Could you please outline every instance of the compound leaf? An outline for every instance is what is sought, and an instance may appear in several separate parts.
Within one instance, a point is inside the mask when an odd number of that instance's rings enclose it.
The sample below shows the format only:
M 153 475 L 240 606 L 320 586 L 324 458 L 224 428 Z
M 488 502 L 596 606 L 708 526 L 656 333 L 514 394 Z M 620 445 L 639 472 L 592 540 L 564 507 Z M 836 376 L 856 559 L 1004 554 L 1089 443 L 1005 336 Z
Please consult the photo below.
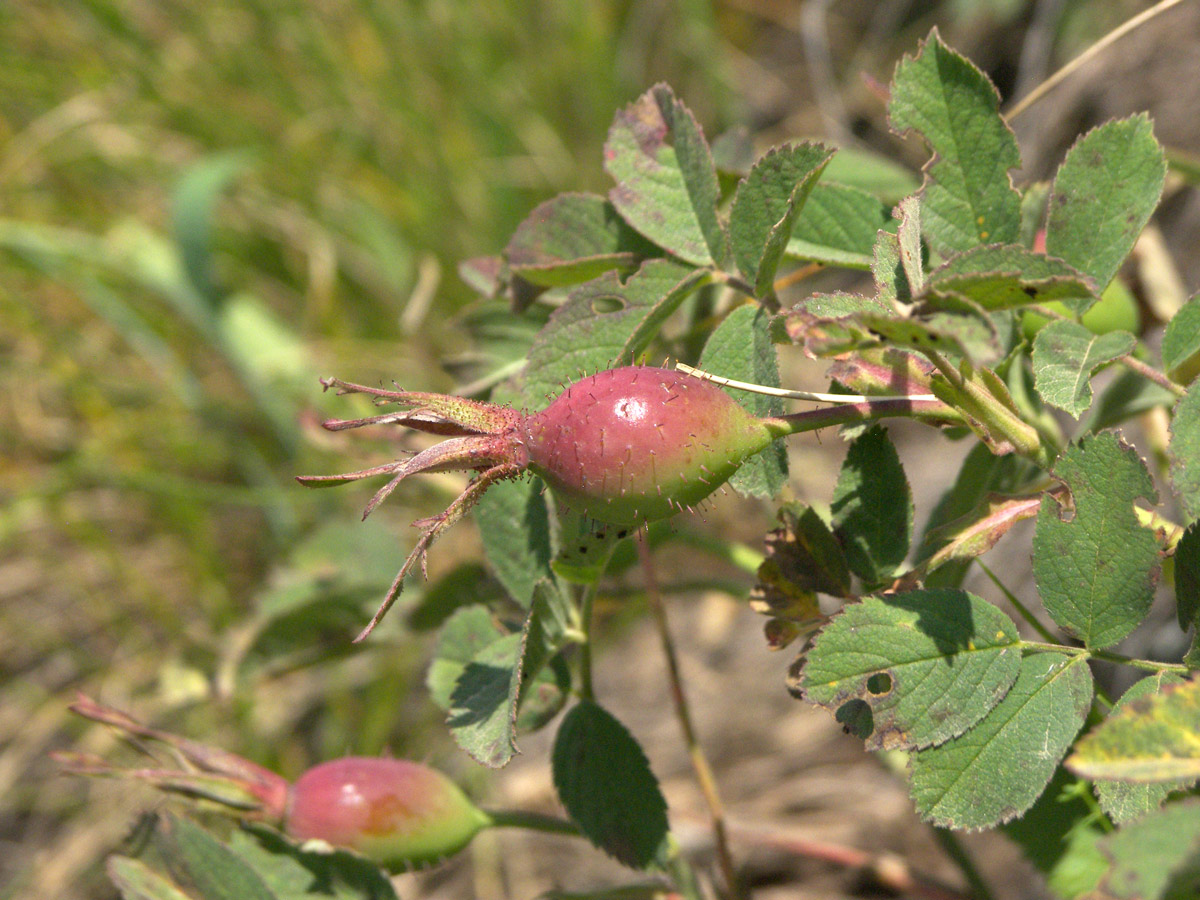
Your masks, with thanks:
M 857 188 L 822 180 L 813 188 L 795 221 L 786 249 L 786 256 L 847 268 L 866 270 L 871 267 L 873 248 L 879 231 L 893 226 L 888 207 L 873 195 Z M 837 160 L 843 150 L 832 158 Z
M 943 744 L 913 754 L 911 765 L 911 793 L 920 816 L 938 825 L 958 829 L 983 829 L 1022 815 L 1040 796 L 1084 721 L 1092 700 L 1093 684 L 1089 667 L 1079 659 L 1055 653 L 1038 653 L 1023 658 L 1015 685 L 998 705 L 973 728 Z
M 847 605 L 819 634 L 808 651 L 798 688 L 809 700 L 834 712 L 848 703 L 868 707 L 873 728 L 866 740 L 867 749 L 917 749 L 939 744 L 964 732 L 994 708 L 1015 681 L 1020 667 L 1019 635 L 1014 624 L 994 606 L 967 592 L 946 589 L 914 591 Z
M 1054 301 L 1073 302 L 1092 301 L 1094 295 L 1084 276 L 1066 263 L 1015 245 L 984 245 L 956 255 L 930 274 L 928 289 L 931 299 L 947 295 L 956 295 L 968 298 L 985 310 L 992 311 Z
M 1108 718 L 1079 742 L 1067 765 L 1088 779 L 1118 780 L 1148 783 L 1157 783 L 1200 778 L 1200 680 L 1164 685 L 1156 692 L 1150 693 L 1155 684 L 1148 685 L 1139 696 L 1115 708 Z
M 1169 378 L 1181 384 L 1187 384 L 1200 373 L 1200 293 L 1192 296 L 1168 323 L 1162 341 L 1162 355 L 1164 367 Z
M 538 478 L 508 481 L 492 485 L 479 501 L 473 512 L 481 537 L 484 553 L 497 579 L 522 608 L 529 609 L 536 583 L 551 575 L 550 564 L 552 554 L 548 508 L 543 485 Z
M 1069 487 L 1074 512 L 1068 517 L 1051 495 L 1043 497 L 1033 544 L 1033 572 L 1046 609 L 1057 624 L 1092 648 L 1106 648 L 1123 638 L 1141 622 L 1149 610 L 1153 597 L 1154 573 L 1159 560 L 1158 544 L 1152 532 L 1139 526 L 1133 507 L 1134 500 L 1144 498 L 1156 502 L 1157 494 L 1142 459 L 1111 432 L 1083 438 L 1064 452 L 1055 466 L 1054 476 Z
M 1104 900 L 1187 900 L 1195 897 L 1200 884 L 1200 801 L 1194 799 L 1170 805 L 1148 817 L 1119 829 L 1099 842 L 1100 849 L 1111 862 L 1110 868 L 1101 881 L 1097 895 Z
M 1175 782 L 1140 783 L 1124 780 L 1115 781 L 1097 780 L 1093 786 L 1102 809 L 1118 825 L 1138 819 L 1157 809 L 1172 790 L 1188 787 L 1194 778 Z M 1155 695 L 1166 686 L 1180 684 L 1183 679 L 1172 673 L 1159 672 L 1135 682 L 1125 693 L 1113 708 L 1108 718 L 1101 728 L 1108 729 L 1115 716 L 1129 707 L 1135 701 Z M 1074 762 L 1083 754 L 1088 754 L 1088 742 L 1098 730 L 1077 744 L 1075 753 L 1068 760 L 1068 764 L 1079 771 Z

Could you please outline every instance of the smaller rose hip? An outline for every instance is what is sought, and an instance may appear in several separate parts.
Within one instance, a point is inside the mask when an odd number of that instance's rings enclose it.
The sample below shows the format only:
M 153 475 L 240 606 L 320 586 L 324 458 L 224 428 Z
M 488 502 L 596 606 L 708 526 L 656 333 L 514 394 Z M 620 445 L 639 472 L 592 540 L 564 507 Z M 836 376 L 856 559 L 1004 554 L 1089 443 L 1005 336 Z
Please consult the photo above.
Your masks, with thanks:
M 350 757 L 325 762 L 310 769 L 292 784 L 284 826 L 290 836 L 299 840 L 319 839 L 337 847 L 350 848 L 394 871 L 437 863 L 464 848 L 478 831 L 490 823 L 490 818 L 473 804 L 455 783 L 435 770 L 421 764 L 401 759 Z

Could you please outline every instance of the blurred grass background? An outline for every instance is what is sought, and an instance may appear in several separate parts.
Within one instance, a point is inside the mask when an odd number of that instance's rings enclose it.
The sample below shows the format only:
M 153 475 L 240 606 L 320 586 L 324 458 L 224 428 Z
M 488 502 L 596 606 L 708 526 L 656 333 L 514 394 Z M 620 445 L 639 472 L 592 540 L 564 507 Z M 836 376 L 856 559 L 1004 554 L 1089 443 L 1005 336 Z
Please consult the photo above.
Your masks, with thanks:
M 402 493 L 369 529 L 356 523 L 363 492 L 303 492 L 291 476 L 368 465 L 368 445 L 317 431 L 321 414 L 347 411 L 319 393 L 319 374 L 445 391 L 519 357 L 537 322 L 514 321 L 498 303 L 478 300 L 454 273 L 462 259 L 498 251 L 532 205 L 561 190 L 604 190 L 599 150 L 614 112 L 656 81 L 668 80 L 712 135 L 739 122 L 771 137 L 820 135 L 882 142 L 883 119 L 858 71 L 886 82 L 893 61 L 936 22 L 969 54 L 989 47 L 1001 77 L 1008 39 L 1026 27 L 1037 5 L 1011 0 L 932 3 L 610 0 L 585 4 L 392 0 L 19 0 L 0 5 L 0 799 L 0 897 L 113 897 L 96 862 L 119 841 L 147 797 L 55 777 L 47 752 L 67 746 L 103 752 L 107 736 L 67 721 L 65 707 L 80 688 L 168 728 L 223 745 L 292 776 L 321 757 L 391 751 L 432 761 L 467 781 L 484 777 L 451 749 L 422 691 L 426 639 L 389 620 L 386 638 L 359 649 L 348 644 L 409 546 L 408 520 L 438 505 L 459 480 L 428 479 Z M 1120 20 L 1140 4 L 1063 4 L 1060 55 Z M 814 33 L 825 39 L 826 62 L 812 53 Z M 830 88 L 845 94 L 842 107 L 829 107 Z

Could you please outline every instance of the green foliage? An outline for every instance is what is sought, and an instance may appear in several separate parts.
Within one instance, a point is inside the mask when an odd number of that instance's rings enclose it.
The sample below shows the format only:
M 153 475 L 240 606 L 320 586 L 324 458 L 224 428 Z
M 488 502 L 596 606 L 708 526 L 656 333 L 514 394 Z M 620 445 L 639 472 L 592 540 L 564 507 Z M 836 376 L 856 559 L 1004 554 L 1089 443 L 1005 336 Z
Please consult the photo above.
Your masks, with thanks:
M 559 797 L 572 819 L 589 840 L 622 863 L 635 868 L 646 868 L 656 859 L 667 837 L 668 827 L 665 802 L 641 747 L 618 720 L 596 703 L 585 699 L 571 709 L 559 727 L 552 755 L 553 780 Z
M 1119 331 L 1097 336 L 1083 326 L 1072 321 L 1057 321 L 1040 330 L 1034 341 L 1032 358 L 1036 390 L 1046 402 L 1077 417 L 1091 406 L 1092 398 L 1090 379 L 1098 368 L 1132 351 L 1137 343 L 1135 337 L 1127 332 Z
M 895 69 L 888 110 L 893 129 L 921 137 L 930 152 L 920 189 L 898 168 L 871 161 L 861 179 L 838 152 L 804 141 L 773 149 L 757 160 L 731 138 L 712 151 L 695 116 L 670 88 L 658 84 L 616 114 L 603 149 L 609 194 L 566 193 L 537 205 L 497 256 L 465 264 L 467 278 L 484 296 L 470 329 L 482 348 L 472 390 L 525 410 L 538 410 L 580 375 L 671 354 L 718 376 L 779 388 L 779 343 L 834 362 L 829 374 L 846 401 L 808 412 L 788 412 L 778 397 L 729 389 L 770 436 L 846 424 L 851 441 L 825 516 L 819 503 L 785 505 L 762 562 L 750 605 L 767 615 L 772 648 L 813 633 L 791 670 L 794 692 L 827 709 L 869 748 L 908 751 L 915 810 L 934 826 L 1009 829 L 1058 891 L 1106 896 L 1182 897 L 1197 872 L 1195 804 L 1169 798 L 1196 778 L 1194 651 L 1178 663 L 1130 659 L 1111 650 L 1148 618 L 1161 559 L 1172 551 L 1180 625 L 1197 622 L 1196 532 L 1169 521 L 1181 509 L 1186 527 L 1200 516 L 1200 392 L 1196 379 L 1195 297 L 1167 324 L 1160 372 L 1138 333 L 1095 334 L 1080 320 L 1120 269 L 1163 193 L 1164 156 L 1145 115 L 1106 124 L 1085 135 L 1065 157 L 1052 186 L 1013 184 L 1021 156 L 992 84 L 935 32 Z M 670 833 L 665 800 L 638 740 L 595 698 L 596 600 L 610 589 L 605 570 L 626 534 L 603 528 L 571 508 L 552 509 L 536 480 L 494 484 L 474 508 L 488 568 L 458 565 L 411 608 L 413 628 L 440 627 L 426 683 L 453 740 L 481 765 L 498 768 L 513 758 L 520 733 L 546 727 L 573 696 L 580 698 L 561 720 L 549 763 L 569 821 L 547 830 L 580 834 L 628 867 L 666 872 L 680 893 L 696 897 L 695 878 Z M 102 239 L 63 230 L 0 228 L 0 241 L 31 268 L 56 273 L 71 259 L 78 288 L 196 417 L 207 416 L 240 442 L 236 461 L 276 539 L 311 551 L 290 502 L 281 502 L 269 472 L 306 452 L 301 380 L 314 358 L 296 326 L 261 299 L 266 293 L 225 288 L 214 221 L 219 200 L 247 170 L 242 155 L 216 155 L 197 164 L 179 184 L 173 242 L 141 230 Z M 329 554 L 315 563 L 296 550 L 293 580 L 257 589 L 254 629 L 225 666 L 234 681 L 283 664 L 303 665 L 303 629 L 334 630 L 378 581 L 377 549 L 315 533 Z M 125 896 L 282 897 L 303 895 L 316 862 L 284 841 L 239 832 L 226 842 L 184 820 L 172 820 L 162 846 L 186 876 L 186 889 L 133 859 L 115 858 L 112 875 Z M 905 416 L 974 441 L 910 562 L 916 509 L 900 456 L 878 419 Z M 123 277 L 209 343 L 224 369 L 251 401 L 253 415 L 213 416 L 204 383 L 139 308 L 125 302 L 97 272 L 122 247 Z M 1028 640 L 995 604 L 958 588 L 968 566 L 1036 513 L 1032 557 L 1037 597 L 1004 593 L 1042 640 Z M 1148 467 L 1113 428 L 1152 408 L 1172 418 L 1166 460 L 1172 495 L 1161 502 Z M 769 503 L 787 487 L 787 458 L 780 440 L 739 466 L 730 483 L 740 492 Z M 1093 687 L 1092 659 L 1152 670 L 1104 717 Z M 795 296 L 784 288 L 796 260 L 849 270 L 854 288 Z M 433 401 L 402 422 L 437 435 L 499 436 L 440 416 Z M 1020 317 L 1049 303 L 1068 315 L 1023 340 Z M 334 896 L 381 896 L 338 869 Z M 1090 383 L 1102 366 L 1126 367 L 1097 398 Z M 387 229 L 367 218 L 355 239 L 387 245 Z M 1027 605 L 1037 599 L 1052 624 L 1084 646 L 1059 639 Z M 1081 420 L 1074 443 L 1047 405 Z M 371 560 L 365 574 L 347 577 L 348 559 Z M 1047 253 L 1030 249 L 1044 217 Z M 449 461 L 483 471 L 479 454 Z M 740 549 L 713 537 L 726 560 Z M 826 616 L 818 592 L 841 605 Z
M 997 113 L 999 97 L 995 89 L 975 66 L 944 44 L 935 29 L 915 57 L 906 57 L 897 68 L 892 86 L 889 114 L 892 125 L 898 132 L 914 131 L 924 139 L 933 153 L 922 189 L 923 231 L 934 250 L 946 254 L 989 243 L 1015 243 L 1020 223 L 1020 196 L 1009 180 L 1008 173 L 1021 163 L 1014 135 Z
M 617 183 L 610 193 L 610 200 L 627 222 L 652 241 L 684 261 L 699 265 L 723 265 L 728 254 L 728 238 L 717 214 L 719 188 L 711 154 L 702 133 L 691 112 L 674 95 L 669 87 L 659 84 L 617 115 L 605 146 L 605 169 Z
M 1157 784 L 1165 782 L 1191 781 L 1200 778 L 1200 751 L 1195 738 L 1200 728 L 1200 682 L 1171 680 L 1157 685 L 1152 683 L 1131 697 L 1122 698 L 1122 702 L 1101 725 L 1080 741 L 1068 764 L 1077 773 L 1096 780 Z
M 854 441 L 845 459 L 834 490 L 831 508 L 833 529 L 844 547 L 849 569 L 869 584 L 878 584 L 894 574 L 908 553 L 913 513 L 911 492 L 898 455 L 883 428 L 875 426 Z
M 1098 293 L 1106 287 L 1129 252 L 1161 197 L 1166 170 L 1164 154 L 1153 135 L 1149 116 L 1141 115 L 1103 125 L 1082 137 L 1068 153 L 1054 180 L 1046 226 L 1046 253 L 1066 261 L 1091 278 Z M 1076 304 L 1074 308 L 1081 312 L 1085 306 Z M 1121 210 L 1121 215 L 1113 216 L 1113 210 Z
M 911 791 L 918 812 L 926 819 L 945 828 L 972 829 L 991 827 L 1022 815 L 1042 793 L 1084 722 L 1093 698 L 1092 674 L 1084 662 L 1058 653 L 1044 653 L 1024 657 L 1015 683 L 1002 700 L 973 728 L 938 746 L 917 752 L 912 758 Z
M 1194 295 L 1176 314 L 1169 323 L 1163 337 L 1162 348 L 1163 363 L 1168 377 L 1181 384 L 1189 384 L 1200 372 L 1200 295 Z
M 699 367 L 712 374 L 735 380 L 776 387 L 780 384 L 776 350 L 769 337 L 767 316 L 762 310 L 749 306 L 743 306 L 730 313 L 708 338 L 699 360 Z M 781 442 L 776 442 L 765 450 L 752 457 L 733 475 L 728 484 L 741 494 L 767 499 L 777 496 L 786 482 L 788 473 L 786 449 Z M 759 416 L 779 415 L 783 410 L 782 401 L 764 395 L 730 390 L 731 395 L 744 407 Z
M 1111 433 L 1087 437 L 1066 450 L 1054 468 L 1054 475 L 1070 489 L 1071 511 L 1069 519 L 1058 501 L 1047 496 L 1042 499 L 1033 549 L 1033 571 L 1047 611 L 1059 625 L 1094 649 L 1110 646 L 1132 631 L 1147 614 L 1153 599 L 1154 574 L 1159 562 L 1158 543 L 1150 532 L 1139 527 L 1132 507 L 1135 500 L 1157 501 L 1157 494 L 1145 466 L 1132 448 L 1124 445 Z
M 1171 438 L 1168 450 L 1171 463 L 1170 472 L 1173 487 L 1179 499 L 1186 522 L 1190 523 L 1200 519 L 1200 380 L 1193 380 L 1186 393 L 1176 406 L 1171 425 Z
M 834 152 L 819 144 L 800 144 L 771 151 L 758 161 L 738 187 L 731 209 L 729 227 L 734 258 L 741 273 L 753 285 L 757 295 L 767 298 L 774 297 L 773 284 L 776 271 L 792 234 L 796 219 Z
M 845 705 L 868 706 L 872 729 L 864 736 L 869 749 L 919 749 L 943 743 L 972 727 L 998 703 L 1015 681 L 1020 664 L 1019 637 L 1011 621 L 993 606 L 966 592 L 947 590 L 909 592 L 848 605 L 822 631 L 809 650 L 798 687 L 807 699 L 840 714 Z

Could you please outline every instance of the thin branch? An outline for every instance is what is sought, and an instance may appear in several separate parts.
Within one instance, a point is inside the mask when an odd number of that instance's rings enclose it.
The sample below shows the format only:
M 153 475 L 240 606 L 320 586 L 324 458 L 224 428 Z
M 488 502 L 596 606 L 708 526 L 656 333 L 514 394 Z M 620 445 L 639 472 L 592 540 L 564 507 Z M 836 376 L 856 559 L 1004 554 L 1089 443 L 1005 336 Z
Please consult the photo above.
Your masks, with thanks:
M 738 895 L 736 875 L 730 851 L 723 808 L 713 771 L 697 738 L 683 684 L 676 651 L 671 635 L 651 553 L 644 530 L 638 532 L 637 544 L 645 581 L 645 588 L 666 659 L 671 694 L 693 769 L 709 810 L 719 866 L 730 898 Z
M 1133 372 L 1149 380 L 1179 397 L 1185 396 L 1186 389 L 1173 381 L 1163 374 L 1130 354 L 1120 357 L 1117 361 Z
M 1082 53 L 1062 67 L 1014 105 L 1006 112 L 1005 117 L 1010 123 L 1076 71 L 1096 57 L 1117 41 L 1146 22 L 1179 4 L 1183 0 L 1162 0 L 1159 3 L 1127 21 L 1097 41 Z

